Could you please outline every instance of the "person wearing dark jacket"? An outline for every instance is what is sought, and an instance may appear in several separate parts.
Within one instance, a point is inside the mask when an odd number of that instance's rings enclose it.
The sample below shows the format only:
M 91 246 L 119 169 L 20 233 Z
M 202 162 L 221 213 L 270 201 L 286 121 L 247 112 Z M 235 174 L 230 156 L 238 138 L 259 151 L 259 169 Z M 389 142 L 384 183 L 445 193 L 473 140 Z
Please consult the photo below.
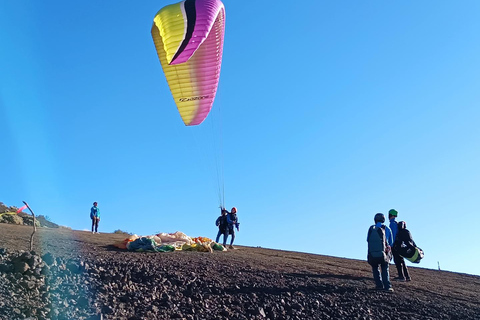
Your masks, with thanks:
M 219 229 L 216 237 L 216 241 L 218 244 L 221 235 L 223 234 L 223 243 L 225 247 L 225 245 L 228 235 L 227 210 L 223 208 L 221 208 L 221 215 L 217 218 L 216 223 L 216 227 L 217 225 Z
M 395 239 L 393 248 L 393 252 L 397 254 L 397 259 L 394 260 L 398 273 L 398 278 L 395 278 L 395 280 L 402 281 L 411 281 L 411 278 L 409 274 L 408 269 L 405 263 L 405 259 L 400 255 L 409 248 L 413 248 L 417 246 L 416 245 L 411 235 L 410 231 L 406 229 L 406 221 L 401 221 L 397 223 L 398 231 Z
M 396 220 L 398 213 L 395 209 L 391 209 L 388 213 L 389 222 L 389 226 L 392 232 L 392 237 L 394 242 L 398 231 L 398 224 Z M 392 246 L 392 253 L 394 262 L 397 267 L 397 271 L 398 269 L 398 264 L 399 264 L 403 261 L 404 263 L 404 259 L 400 256 L 398 252 L 395 248 L 396 247 Z M 405 281 L 405 279 L 403 275 L 403 273 L 398 272 L 398 276 L 393 279 L 393 280 L 398 281 Z
M 236 207 L 233 207 L 230 212 L 227 212 L 227 219 L 228 229 L 227 233 L 232 236 L 231 237 L 229 248 L 234 250 L 233 244 L 235 237 L 235 227 L 239 232 L 239 224 L 237 215 L 237 211 Z M 224 245 L 225 247 L 226 243 L 224 240 Z

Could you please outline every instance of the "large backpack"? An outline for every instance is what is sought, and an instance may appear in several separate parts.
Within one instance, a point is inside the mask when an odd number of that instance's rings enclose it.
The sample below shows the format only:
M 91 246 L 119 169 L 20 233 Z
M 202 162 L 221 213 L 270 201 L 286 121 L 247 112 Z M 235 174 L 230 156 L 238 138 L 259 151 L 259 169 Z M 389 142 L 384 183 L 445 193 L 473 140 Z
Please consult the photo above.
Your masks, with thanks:
M 385 226 L 383 225 L 379 228 L 374 225 L 369 228 L 368 234 L 368 251 L 367 260 L 370 265 L 375 265 L 387 262 L 388 263 L 391 259 L 391 249 L 387 242 L 385 232 Z
M 224 214 L 222 217 L 221 215 L 219 227 L 221 230 L 226 230 L 228 225 L 227 218 L 226 214 L 225 216 Z
M 424 257 L 424 253 L 422 249 L 416 246 L 415 242 L 413 240 L 409 231 L 405 229 L 399 231 L 398 235 L 397 233 L 397 238 L 394 245 L 394 250 L 401 256 L 407 259 L 413 263 L 419 263 L 422 258 Z
M 216 224 L 222 232 L 226 230 L 228 225 L 227 221 L 227 217 L 226 215 L 222 215 L 217 219 Z
M 424 257 L 424 253 L 422 249 L 418 247 L 413 243 L 409 241 L 402 241 L 395 244 L 395 251 L 401 256 L 407 259 L 413 263 L 419 263 L 422 258 Z

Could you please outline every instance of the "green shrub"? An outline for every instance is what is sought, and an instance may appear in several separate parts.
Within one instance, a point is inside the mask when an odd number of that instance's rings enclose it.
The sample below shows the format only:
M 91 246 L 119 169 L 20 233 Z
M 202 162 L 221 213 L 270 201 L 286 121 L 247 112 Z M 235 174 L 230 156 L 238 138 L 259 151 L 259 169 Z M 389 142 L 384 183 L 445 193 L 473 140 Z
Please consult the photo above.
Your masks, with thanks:
M 131 235 L 133 234 L 125 231 L 123 231 L 119 229 L 117 230 L 116 230 L 112 233 L 116 234 L 120 234 Z
M 26 225 L 33 226 L 33 216 L 24 216 L 23 218 L 22 216 L 23 222 L 23 224 Z M 37 227 L 41 227 L 41 224 L 39 220 L 35 219 L 35 224 Z
M 24 219 L 16 214 L 5 214 L 1 217 L 3 217 L 3 221 L 7 223 L 21 225 L 25 224 L 24 223 Z

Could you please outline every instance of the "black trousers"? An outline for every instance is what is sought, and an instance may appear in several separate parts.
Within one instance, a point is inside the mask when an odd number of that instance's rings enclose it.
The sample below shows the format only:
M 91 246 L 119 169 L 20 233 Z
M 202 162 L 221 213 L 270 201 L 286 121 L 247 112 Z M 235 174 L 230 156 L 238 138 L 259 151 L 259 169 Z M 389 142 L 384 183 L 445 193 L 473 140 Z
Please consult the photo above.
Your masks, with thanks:
M 98 226 L 100 219 L 98 218 L 93 217 L 92 220 L 92 232 L 98 232 Z
M 392 250 L 394 261 L 395 265 L 397 269 L 399 279 L 400 278 L 410 278 L 407 266 L 406 267 L 405 259 L 401 256 L 394 250 Z

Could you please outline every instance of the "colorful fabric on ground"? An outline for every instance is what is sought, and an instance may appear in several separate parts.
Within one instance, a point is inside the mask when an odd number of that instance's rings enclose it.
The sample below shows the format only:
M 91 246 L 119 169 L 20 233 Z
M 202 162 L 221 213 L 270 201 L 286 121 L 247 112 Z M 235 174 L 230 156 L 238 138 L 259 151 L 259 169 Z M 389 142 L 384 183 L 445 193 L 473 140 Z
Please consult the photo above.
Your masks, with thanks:
M 178 231 L 174 233 L 160 233 L 156 235 L 140 237 L 136 235 L 132 235 L 122 241 L 115 243 L 114 246 L 121 249 L 126 249 L 130 251 L 145 252 L 168 252 L 178 250 L 188 251 L 211 252 L 214 250 L 219 251 L 227 250 L 224 247 L 218 244 L 211 239 L 206 237 L 200 237 L 192 238 L 181 232 Z

